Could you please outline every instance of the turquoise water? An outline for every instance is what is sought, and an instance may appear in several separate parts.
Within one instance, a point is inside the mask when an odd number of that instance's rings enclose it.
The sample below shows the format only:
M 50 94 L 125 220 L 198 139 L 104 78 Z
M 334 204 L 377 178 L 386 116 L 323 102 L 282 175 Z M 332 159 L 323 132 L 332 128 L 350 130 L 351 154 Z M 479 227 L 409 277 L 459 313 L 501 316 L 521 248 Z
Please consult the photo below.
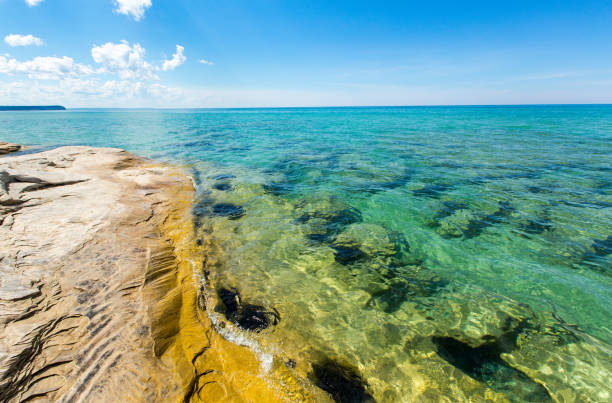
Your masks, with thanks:
M 358 375 L 368 395 L 379 401 L 431 401 L 436 396 L 453 396 L 450 400 L 573 401 L 607 401 L 610 397 L 612 326 L 612 106 L 518 106 L 510 107 L 431 107 L 116 111 L 80 110 L 61 112 L 0 113 L 0 140 L 45 147 L 70 144 L 120 147 L 144 156 L 190 166 L 199 185 L 199 202 L 195 209 L 199 230 L 209 253 L 209 286 L 217 312 L 232 322 L 231 309 L 218 298 L 219 290 L 236 290 L 244 301 L 277 311 L 281 321 L 259 332 L 245 331 L 263 350 L 309 376 L 310 380 L 324 388 L 331 362 Z M 234 333 L 244 332 L 245 325 L 236 319 Z

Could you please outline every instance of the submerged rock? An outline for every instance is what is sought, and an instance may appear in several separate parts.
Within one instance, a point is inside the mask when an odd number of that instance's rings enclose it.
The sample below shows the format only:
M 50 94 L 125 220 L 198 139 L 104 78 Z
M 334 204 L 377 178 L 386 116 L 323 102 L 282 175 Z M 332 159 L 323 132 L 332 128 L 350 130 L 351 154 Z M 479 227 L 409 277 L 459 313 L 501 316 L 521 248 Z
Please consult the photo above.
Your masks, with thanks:
M 553 227 L 553 223 L 549 219 L 543 218 L 537 218 L 539 219 L 529 220 L 520 226 L 520 229 L 524 232 L 528 234 L 541 234 L 546 231 L 550 231 Z
M 497 210 L 491 214 L 486 214 L 475 212 L 460 203 L 446 204 L 442 211 L 436 215 L 436 223 L 432 226 L 437 227 L 437 232 L 442 236 L 448 238 L 455 238 L 462 237 L 469 239 L 479 236 L 487 228 L 497 224 L 501 223 L 511 215 L 516 210 L 508 203 L 500 200 Z
M 607 257 L 612 254 L 612 236 L 609 236 L 605 239 L 595 239 L 590 246 L 590 248 L 583 248 L 582 253 L 578 250 L 573 250 L 574 253 L 564 263 L 569 262 L 573 268 L 586 268 L 600 272 L 608 275 L 612 274 L 611 267 L 606 261 Z
M 452 186 L 447 184 L 439 184 L 433 183 L 435 184 L 429 184 L 420 189 L 413 190 L 413 195 L 416 197 L 426 197 L 431 198 L 438 199 L 443 195 L 441 194 L 453 188 Z
M 461 210 L 465 210 L 469 209 L 467 204 L 462 202 L 448 201 L 443 201 L 440 209 L 436 214 L 433 219 L 431 226 L 439 226 L 439 221 L 445 218 L 453 215 L 456 211 Z
M 339 263 L 345 265 L 353 264 L 367 256 L 358 246 L 351 246 L 333 245 L 335 260 Z
M 434 296 L 447 286 L 448 282 L 444 280 L 431 271 L 424 267 L 420 266 L 404 266 L 389 271 L 379 283 L 384 285 L 377 290 L 365 289 L 372 294 L 367 306 L 376 308 L 388 313 L 394 313 L 407 301 L 416 302 L 420 299 L 428 298 Z
M 472 236 L 479 232 L 483 228 L 484 223 L 480 222 L 476 215 L 470 209 L 459 209 L 461 210 L 456 210 L 450 215 L 439 221 L 439 225 L 436 231 L 437 233 L 446 238 L 456 238 L 461 237 L 466 233 Z
M 597 256 L 607 256 L 611 254 L 612 254 L 612 236 L 609 236 L 605 239 L 599 240 L 594 240 L 591 246 Z
M 211 179 L 219 181 L 224 181 L 236 178 L 236 176 L 232 174 L 218 174 L 210 177 Z
M 240 206 L 230 203 L 218 203 L 213 205 L 212 204 L 211 212 L 213 216 L 217 216 L 226 217 L 231 220 L 236 220 L 241 218 L 245 213 L 244 209 Z
M 204 196 L 195 202 L 192 208 L 192 214 L 196 219 L 200 219 L 204 217 L 212 214 L 212 206 L 214 203 L 214 199 Z
M 317 242 L 328 242 L 333 240 L 342 230 L 348 226 L 362 221 L 361 212 L 334 198 L 328 198 L 305 203 L 303 206 L 298 206 L 298 211 L 301 211 L 301 215 L 294 221 L 298 224 L 305 225 L 306 235 L 310 240 Z
M 222 191 L 228 191 L 232 190 L 232 185 L 228 183 L 217 183 L 213 185 L 213 189 L 219 190 Z
M 495 339 L 486 342 L 476 347 L 471 346 L 453 337 L 433 337 L 433 341 L 437 349 L 438 354 L 449 363 L 471 377 L 485 384 L 498 392 L 507 393 L 512 401 L 547 402 L 553 401 L 547 391 L 543 386 L 529 378 L 526 374 L 510 366 L 501 358 L 501 354 L 509 352 L 516 348 L 515 340 Z
M 349 190 L 354 192 L 374 194 L 395 189 L 404 186 L 409 183 L 414 173 L 412 169 L 406 169 L 401 172 L 395 174 L 391 174 L 386 177 L 386 179 L 380 179 L 380 175 L 372 173 L 364 175 L 365 177 L 359 177 L 359 173 L 363 175 L 363 172 L 356 170 L 354 174 L 358 175 L 356 184 L 351 184 L 347 185 Z
M 337 362 L 328 359 L 320 363 L 313 364 L 313 370 L 310 376 L 311 380 L 319 387 L 331 395 L 334 401 L 340 403 L 349 403 L 374 402 L 373 398 L 367 390 L 367 385 L 362 379 L 357 370 L 347 365 L 343 365 Z
M 240 295 L 237 290 L 231 290 L 223 288 L 218 291 L 218 296 L 224 306 L 223 311 L 227 319 L 243 330 L 258 332 L 267 328 L 273 325 L 277 325 L 280 320 L 280 315 L 275 309 L 269 310 L 262 306 L 251 304 L 244 304 L 241 299 Z
M 337 236 L 334 242 L 334 247 L 343 247 L 347 248 L 351 247 L 359 249 L 363 254 L 371 257 L 378 256 L 389 256 L 397 253 L 396 245 L 391 238 L 390 233 L 383 227 L 375 224 L 357 223 L 349 226 Z
M 264 191 L 275 196 L 285 196 L 290 193 L 298 185 L 308 180 L 308 166 L 301 162 L 289 158 L 276 162 L 267 172 L 274 176 L 274 179 L 263 185 Z

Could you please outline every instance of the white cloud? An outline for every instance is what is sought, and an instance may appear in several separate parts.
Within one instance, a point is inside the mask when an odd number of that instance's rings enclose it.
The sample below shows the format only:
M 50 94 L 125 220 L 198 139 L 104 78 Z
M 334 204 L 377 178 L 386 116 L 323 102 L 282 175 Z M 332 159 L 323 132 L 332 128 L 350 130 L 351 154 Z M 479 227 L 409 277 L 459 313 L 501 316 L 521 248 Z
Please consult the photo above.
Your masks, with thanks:
M 139 44 L 131 44 L 125 40 L 118 43 L 107 43 L 100 46 L 92 46 L 91 53 L 94 62 L 99 64 L 99 68 L 94 68 L 88 65 L 77 63 L 71 58 L 66 56 L 60 57 L 53 56 L 47 57 L 38 56 L 30 60 L 20 61 L 8 55 L 0 55 L 0 74 L 17 75 L 25 75 L 31 79 L 57 80 L 69 78 L 82 78 L 89 75 L 114 75 L 120 81 L 158 81 L 157 72 L 161 70 L 172 70 L 184 63 L 187 58 L 183 55 L 184 47 L 176 45 L 176 52 L 170 60 L 164 60 L 162 64 L 157 66 L 146 61 L 146 50 Z
M 77 107 L 167 107 L 171 105 L 182 105 L 185 95 L 185 89 L 169 87 L 155 83 L 127 80 L 101 80 L 94 78 L 81 79 L 77 78 L 67 78 L 55 82 L 28 80 L 9 82 L 0 82 L 0 104 L 58 104 Z
M 29 78 L 38 79 L 59 79 L 70 76 L 77 76 L 93 74 L 93 70 L 88 66 L 77 63 L 71 58 L 65 56 L 61 58 L 55 57 L 36 57 L 32 60 L 21 62 L 9 56 L 4 56 L 0 55 L 0 73 L 12 75 L 19 74 L 26 74 Z
M 200 59 L 202 60 L 199 60 L 199 63 L 207 65 L 214 65 L 214 62 L 209 61 L 204 59 Z
M 115 0 L 115 4 L 117 8 L 115 10 L 117 13 L 131 16 L 137 21 L 141 20 L 144 16 L 146 10 L 152 6 L 152 0 Z
M 42 40 L 30 34 L 28 35 L 10 34 L 5 37 L 4 40 L 8 45 L 12 47 L 23 46 L 32 46 L 30 45 L 40 46 L 43 44 Z
M 116 44 L 110 42 L 100 46 L 94 46 L 91 51 L 92 56 L 95 62 L 104 65 L 98 72 L 103 73 L 114 73 L 118 74 L 120 79 L 136 79 L 157 80 L 158 78 L 155 72 L 158 69 L 145 61 L 145 49 L 139 44 L 130 45 L 127 41 L 122 41 Z
M 30 7 L 32 7 L 36 6 L 45 0 L 25 0 L 26 4 Z
M 126 41 L 91 47 L 91 55 L 97 67 L 76 63 L 71 57 L 36 57 L 30 60 L 20 61 L 7 54 L 0 54 L 0 104 L 39 103 L 61 104 L 88 107 L 118 107 L 151 106 L 166 107 L 170 105 L 181 105 L 185 100 L 187 89 L 164 86 L 159 81 L 158 70 L 172 70 L 185 62 L 184 48 L 178 44 L 172 58 L 154 65 L 146 61 L 145 49 L 139 44 L 131 44 Z M 7 79 L 3 80 L 3 75 L 9 75 Z
M 173 70 L 184 63 L 186 61 L 186 57 L 183 55 L 184 47 L 176 44 L 176 52 L 170 60 L 166 60 L 163 62 L 162 69 L 164 71 Z

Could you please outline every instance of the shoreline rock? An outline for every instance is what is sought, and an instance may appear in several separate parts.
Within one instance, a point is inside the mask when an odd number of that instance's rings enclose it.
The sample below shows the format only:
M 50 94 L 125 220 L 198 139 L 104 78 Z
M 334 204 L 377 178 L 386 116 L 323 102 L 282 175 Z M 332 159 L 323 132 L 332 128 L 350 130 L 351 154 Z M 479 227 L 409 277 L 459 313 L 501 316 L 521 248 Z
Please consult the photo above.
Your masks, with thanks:
M 0 155 L 3 155 L 19 151 L 22 149 L 22 146 L 17 144 L 2 142 L 0 142 Z
M 56 401 L 222 401 L 286 401 L 287 396 L 261 376 L 260 362 L 248 348 L 232 344 L 216 333 L 200 301 L 203 250 L 196 241 L 191 212 L 194 195 L 193 181 L 179 169 L 156 164 L 118 149 L 81 147 L 63 147 L 49 151 L 0 159 L 0 401 L 13 402 L 29 400 Z M 293 397 L 300 395 L 300 387 L 295 387 Z

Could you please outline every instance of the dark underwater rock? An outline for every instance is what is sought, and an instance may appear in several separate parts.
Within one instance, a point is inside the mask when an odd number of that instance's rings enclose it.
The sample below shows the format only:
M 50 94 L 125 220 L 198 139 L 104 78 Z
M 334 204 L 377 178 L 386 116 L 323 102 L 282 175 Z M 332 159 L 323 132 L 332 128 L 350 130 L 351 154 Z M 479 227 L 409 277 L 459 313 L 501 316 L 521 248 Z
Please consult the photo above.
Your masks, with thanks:
M 396 256 L 402 251 L 409 250 L 409 245 L 401 233 L 388 231 L 386 228 L 375 224 L 363 223 L 355 223 L 346 227 L 338 234 L 330 245 L 335 251 L 336 261 L 345 265 L 355 263 L 366 258 L 384 265 L 389 264 L 389 258 Z
M 228 191 L 232 190 L 232 185 L 228 183 L 217 183 L 213 185 L 213 189 L 219 190 L 222 191 Z
M 576 252 L 567 259 L 573 268 L 586 268 L 597 271 L 604 274 L 611 274 L 610 265 L 606 263 L 606 257 L 612 254 L 612 236 L 608 236 L 606 239 L 594 240 L 589 249 L 587 247 L 579 257 Z
M 457 203 L 447 204 L 439 214 L 442 218 L 438 218 L 436 222 L 430 226 L 438 227 L 437 233 L 446 238 L 455 238 L 464 237 L 464 239 L 470 239 L 479 236 L 487 228 L 499 223 L 503 223 L 515 210 L 508 202 L 500 201 L 497 209 L 494 213 L 486 215 L 464 208 L 462 204 Z
M 211 207 L 215 201 L 213 199 L 205 197 L 198 199 L 198 201 L 193 204 L 192 213 L 196 218 L 200 218 L 211 214 Z
M 211 210 L 212 216 L 219 216 L 226 217 L 231 220 L 236 220 L 242 217 L 245 213 L 244 209 L 240 206 L 230 203 L 217 203 L 212 206 Z
M 516 349 L 516 339 L 523 327 L 520 323 L 515 329 L 497 338 L 492 336 L 486 336 L 483 343 L 475 347 L 454 337 L 442 337 L 434 336 L 432 340 L 440 357 L 472 378 L 484 383 L 489 387 L 499 392 L 507 394 L 512 401 L 546 402 L 552 402 L 550 395 L 544 387 L 530 378 L 525 374 L 507 364 L 501 357 L 501 353 L 509 353 Z
M 225 307 L 225 312 L 226 316 L 230 316 L 235 314 L 238 310 L 240 303 L 240 297 L 239 293 L 235 290 L 230 290 L 223 288 L 218 291 L 218 295 Z
M 527 189 L 530 193 L 536 194 L 545 193 L 551 193 L 553 190 L 551 188 L 542 186 L 531 186 L 527 187 Z
M 593 244 L 591 246 L 595 252 L 596 256 L 606 256 L 612 254 L 612 236 L 608 236 L 606 239 L 602 240 L 594 240 Z
M 230 180 L 236 178 L 236 176 L 231 174 L 219 174 L 217 175 L 211 176 L 210 178 L 217 181 L 223 181 Z
M 433 297 L 449 284 L 444 280 L 431 271 L 426 268 L 418 266 L 407 266 L 390 270 L 385 277 L 387 286 L 377 291 L 371 292 L 371 297 L 366 306 L 377 308 L 387 313 L 393 313 L 397 311 L 405 301 L 410 300 L 415 302 L 415 299 Z
M 329 246 L 338 252 L 344 253 L 350 250 L 356 251 L 352 254 L 355 258 L 352 263 L 356 263 L 364 259 L 377 267 L 383 266 L 388 268 L 399 267 L 418 263 L 418 259 L 411 255 L 410 250 L 410 246 L 403 233 L 396 231 L 391 231 L 384 227 L 376 224 L 368 223 L 356 223 L 349 226 L 336 236 Z M 357 253 L 358 249 L 362 253 Z
M 242 303 L 240 295 L 237 290 L 231 290 L 223 288 L 218 291 L 218 295 L 224 306 L 222 310 L 228 320 L 236 325 L 243 330 L 258 332 L 267 328 L 273 325 L 277 325 L 280 320 L 280 314 L 275 310 L 271 311 L 260 305 L 248 304 Z
M 468 225 L 464 231 L 464 237 L 467 239 L 473 238 L 480 235 L 483 231 L 485 229 L 493 225 L 504 222 L 515 210 L 508 202 L 500 201 L 498 204 L 498 209 L 494 213 L 487 215 L 483 218 L 472 220 Z
M 352 224 L 357 223 L 362 221 L 361 212 L 354 208 L 349 207 L 336 210 L 318 211 L 303 213 L 295 222 L 299 224 L 309 224 L 311 231 L 306 237 L 316 242 L 326 242 L 331 240 L 337 235 L 346 227 Z
M 360 247 L 351 246 L 331 246 L 334 250 L 334 255 L 337 262 L 341 264 L 346 265 L 352 264 L 360 260 L 365 258 L 367 255 L 358 248 Z
M 526 223 L 521 225 L 520 228 L 523 232 L 530 234 L 541 234 L 546 231 L 550 231 L 553 227 L 553 223 L 549 220 L 545 218 L 540 218 L 533 220 L 528 220 Z
M 277 182 L 272 182 L 264 184 L 263 187 L 264 191 L 275 196 L 282 196 L 288 193 L 293 189 L 294 185 L 288 182 L 284 182 L 276 181 Z
M 503 219 L 510 217 L 516 210 L 509 202 L 505 201 L 498 201 L 498 209 L 492 214 L 487 216 L 487 219 L 493 223 L 497 223 L 503 221 Z
M 367 384 L 364 382 L 356 369 L 328 359 L 320 363 L 313 364 L 313 372 L 309 375 L 315 385 L 330 394 L 334 401 L 340 403 L 376 402 L 367 390 Z
M 426 197 L 430 198 L 439 199 L 442 193 L 448 190 L 452 189 L 452 186 L 445 184 L 428 184 L 421 189 L 413 190 L 412 192 L 415 197 Z
M 467 204 L 461 202 L 447 201 L 442 201 L 442 208 L 435 214 L 433 222 L 431 226 L 439 226 L 439 221 L 445 218 L 453 215 L 456 211 L 460 210 L 464 210 L 469 208 Z
M 264 191 L 276 196 L 284 196 L 291 192 L 295 187 L 297 185 L 304 182 L 307 177 L 308 168 L 307 166 L 292 159 L 287 159 L 278 162 L 270 169 L 267 172 L 277 177 L 277 178 L 263 185 Z M 278 176 L 280 173 L 280 179 Z
M 408 169 L 403 172 L 399 174 L 391 176 L 391 178 L 387 180 L 372 180 L 365 183 L 359 185 L 351 186 L 351 190 L 354 190 L 358 192 L 365 192 L 369 193 L 374 194 L 384 191 L 391 190 L 404 186 L 409 183 L 413 175 L 413 171 Z

